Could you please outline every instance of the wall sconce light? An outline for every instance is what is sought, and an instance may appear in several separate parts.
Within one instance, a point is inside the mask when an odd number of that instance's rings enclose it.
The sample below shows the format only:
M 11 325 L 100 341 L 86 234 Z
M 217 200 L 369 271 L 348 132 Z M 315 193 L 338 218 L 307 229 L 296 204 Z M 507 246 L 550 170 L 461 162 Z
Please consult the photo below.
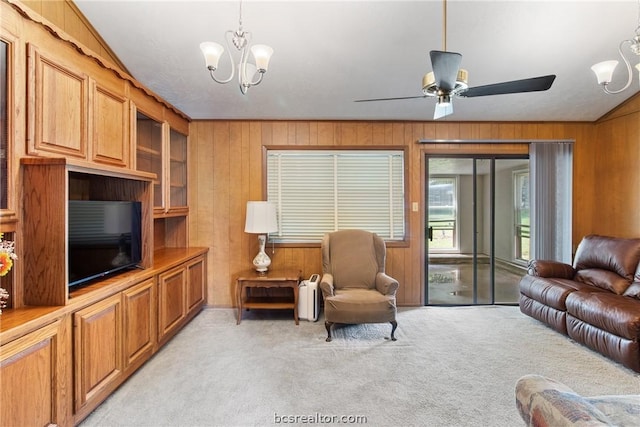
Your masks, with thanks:
M 259 252 L 253 260 L 253 264 L 259 273 L 264 275 L 272 261 L 265 251 L 268 233 L 277 232 L 278 228 L 275 204 L 267 201 L 248 201 L 247 204 L 245 228 L 245 232 L 258 234 Z

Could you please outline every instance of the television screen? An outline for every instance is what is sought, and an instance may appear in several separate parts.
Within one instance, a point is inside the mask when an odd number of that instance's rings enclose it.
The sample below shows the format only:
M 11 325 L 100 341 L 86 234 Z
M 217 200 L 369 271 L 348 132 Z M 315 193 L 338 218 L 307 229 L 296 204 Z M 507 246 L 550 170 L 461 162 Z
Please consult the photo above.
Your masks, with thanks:
M 118 271 L 136 266 L 141 260 L 141 202 L 129 201 L 109 201 L 69 200 L 68 206 L 68 286 L 75 286 Z

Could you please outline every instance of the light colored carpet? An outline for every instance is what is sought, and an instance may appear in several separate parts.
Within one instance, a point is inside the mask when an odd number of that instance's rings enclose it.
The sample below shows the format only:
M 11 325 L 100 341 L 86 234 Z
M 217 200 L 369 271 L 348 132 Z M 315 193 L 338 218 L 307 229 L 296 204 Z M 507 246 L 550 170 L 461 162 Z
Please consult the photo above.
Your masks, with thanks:
M 368 426 L 523 426 L 515 405 L 514 385 L 520 376 L 532 373 L 545 375 L 563 382 L 578 392 L 587 395 L 639 393 L 640 375 L 619 365 L 555 332 L 519 312 L 518 307 L 488 306 L 484 307 L 426 307 L 401 309 L 398 316 L 397 342 L 389 341 L 390 324 L 336 327 L 333 342 L 327 344 L 323 320 L 316 322 L 301 321 L 296 327 L 289 312 L 248 311 L 240 325 L 236 325 L 234 309 L 206 309 L 85 420 L 81 426 L 216 426 L 273 425 L 284 416 L 290 425 L 295 416 L 308 416 L 319 425 L 335 416 L 363 416 Z M 298 426 L 306 422 L 298 418 Z

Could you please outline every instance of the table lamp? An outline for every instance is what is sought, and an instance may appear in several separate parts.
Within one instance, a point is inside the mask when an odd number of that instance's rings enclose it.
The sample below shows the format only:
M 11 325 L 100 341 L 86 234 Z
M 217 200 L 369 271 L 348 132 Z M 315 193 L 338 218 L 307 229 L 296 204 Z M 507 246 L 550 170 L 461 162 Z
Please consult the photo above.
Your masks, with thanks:
M 253 264 L 259 273 L 264 275 L 272 261 L 265 251 L 266 242 L 268 233 L 278 231 L 278 227 L 276 213 L 276 208 L 273 203 L 266 201 L 247 201 L 245 232 L 250 233 L 258 234 L 259 252 L 253 260 Z

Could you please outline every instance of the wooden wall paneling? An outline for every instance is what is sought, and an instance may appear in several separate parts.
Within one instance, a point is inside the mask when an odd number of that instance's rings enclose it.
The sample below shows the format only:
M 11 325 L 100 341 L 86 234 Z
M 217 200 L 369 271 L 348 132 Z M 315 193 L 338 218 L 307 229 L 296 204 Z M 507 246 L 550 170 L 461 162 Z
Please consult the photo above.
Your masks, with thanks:
M 232 160 L 229 155 L 230 133 L 231 122 L 215 122 L 213 127 L 214 141 L 213 164 L 214 216 L 212 242 L 214 255 L 211 270 L 215 272 L 214 282 L 218 285 L 213 287 L 211 297 L 215 301 L 224 301 L 228 305 L 233 299 L 235 288 L 231 283 L 232 281 L 228 255 L 229 251 L 230 233 L 229 225 L 230 215 L 238 215 L 230 210 L 229 202 L 230 186 L 230 170 Z
M 573 224 L 572 231 L 573 253 L 577 248 L 577 244 L 582 238 L 585 233 L 589 233 L 593 229 L 595 209 L 594 209 L 596 197 L 594 191 L 585 191 L 584 186 L 593 179 L 597 158 L 593 155 L 598 138 L 596 134 L 597 130 L 595 124 L 585 124 L 577 129 L 577 135 L 573 151 L 573 203 L 572 207 L 573 213 Z
M 218 216 L 217 203 L 215 199 L 214 182 L 214 140 L 213 123 L 209 121 L 195 121 L 190 124 L 189 130 L 191 145 L 189 152 L 190 176 L 189 203 L 190 208 L 189 215 L 189 245 L 196 246 L 208 247 L 208 265 L 212 267 L 208 269 L 207 283 L 208 305 L 223 305 L 214 293 L 214 289 L 219 287 L 219 278 L 214 266 L 214 259 L 224 255 L 218 253 L 218 246 L 214 247 L 214 225 Z
M 407 247 L 389 247 L 389 273 L 396 272 L 403 280 L 403 290 L 398 302 L 404 305 L 421 305 L 423 301 L 423 267 L 424 155 L 425 151 L 445 153 L 499 153 L 528 154 L 528 143 L 471 144 L 467 143 L 417 144 L 418 139 L 503 139 L 525 140 L 543 137 L 549 139 L 576 139 L 576 162 L 583 162 L 590 150 L 596 148 L 591 123 L 523 123 L 501 122 L 484 123 L 350 122 L 316 121 L 303 122 L 257 121 L 242 122 L 240 140 L 230 131 L 233 122 L 209 121 L 192 126 L 192 133 L 198 128 L 198 136 L 192 134 L 197 150 L 209 150 L 212 143 L 207 133 L 214 133 L 213 159 L 208 162 L 200 162 L 195 177 L 198 187 L 207 182 L 212 163 L 214 180 L 211 196 L 215 198 L 211 231 L 202 232 L 202 217 L 197 221 L 201 230 L 190 237 L 192 244 L 205 238 L 215 249 L 216 259 L 212 262 L 220 267 L 209 271 L 210 288 L 209 303 L 220 306 L 233 306 L 234 277 L 242 270 L 250 267 L 250 261 L 257 250 L 256 238 L 243 232 L 244 203 L 248 200 L 261 200 L 264 175 L 263 147 L 273 145 L 367 145 L 396 145 L 408 148 L 408 223 L 409 243 Z M 319 248 L 280 247 L 272 257 L 272 268 L 300 265 L 305 276 L 321 268 Z M 577 210 L 595 210 L 600 201 L 576 198 L 574 202 Z M 576 212 L 574 236 L 583 232 L 590 220 Z M 207 197 L 199 196 L 192 207 L 204 215 Z M 580 180 L 586 174 L 588 168 L 577 166 L 575 171 Z M 576 192 L 593 185 L 592 180 L 584 184 L 576 184 Z M 603 124 L 602 129 L 608 139 L 617 137 Z M 419 212 L 410 212 L 413 200 L 419 203 Z M 625 134 L 627 139 L 638 132 L 629 118 L 633 130 Z M 629 222 L 621 221 L 623 229 L 630 227 Z M 239 205 L 241 213 L 239 219 L 235 211 Z M 624 144 L 622 150 L 628 153 L 629 146 Z M 618 154 L 608 160 L 614 160 L 622 155 Z M 248 138 L 244 125 L 249 127 Z M 591 189 L 591 194 L 600 194 Z M 605 194 L 605 198 L 616 199 Z
M 249 188 L 249 184 L 243 177 L 247 177 L 246 168 L 251 166 L 248 156 L 249 152 L 245 147 L 250 147 L 250 123 L 245 121 L 231 123 L 228 155 L 229 163 L 229 190 L 228 195 L 229 217 L 229 243 L 228 254 L 229 260 L 228 269 L 232 275 L 238 266 L 233 263 L 240 260 L 247 261 L 253 259 L 243 257 L 243 243 L 247 237 L 257 240 L 256 236 L 244 233 L 246 202 L 246 192 Z M 230 277 L 229 288 L 234 292 L 235 287 L 234 277 Z M 259 172 L 262 168 L 260 162 L 255 167 Z M 262 200 L 261 195 L 257 198 L 251 200 Z
M 412 287 L 406 302 L 424 301 L 424 279 L 422 275 L 422 271 L 424 252 L 424 246 L 425 214 L 424 199 L 426 178 L 421 166 L 423 154 L 417 141 L 423 136 L 423 125 L 415 124 L 411 128 L 411 133 L 407 140 L 415 142 L 410 146 L 408 162 L 408 187 L 409 195 L 406 208 L 409 213 L 408 229 L 409 247 L 404 251 L 408 254 L 405 258 L 405 270 L 411 272 L 404 285 Z M 418 211 L 414 212 L 411 207 L 414 202 L 418 204 Z

